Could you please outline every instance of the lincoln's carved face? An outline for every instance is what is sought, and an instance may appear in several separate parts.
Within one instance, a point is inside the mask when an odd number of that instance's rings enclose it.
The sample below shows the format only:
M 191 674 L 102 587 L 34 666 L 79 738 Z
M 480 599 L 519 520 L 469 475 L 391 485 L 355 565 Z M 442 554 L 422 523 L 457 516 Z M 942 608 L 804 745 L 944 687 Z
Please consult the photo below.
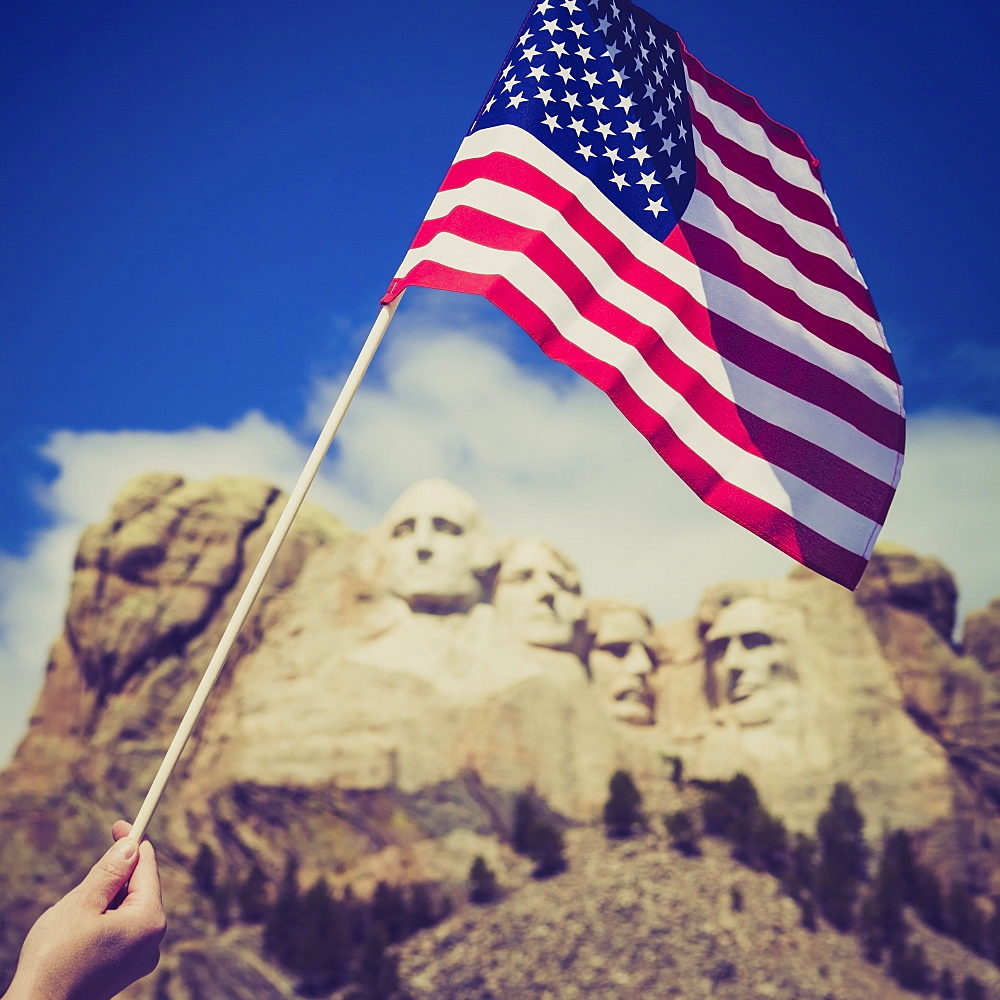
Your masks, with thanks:
M 384 543 L 385 582 L 388 589 L 408 603 L 414 612 L 445 614 L 467 611 L 481 596 L 480 574 L 493 562 L 491 542 L 482 515 L 471 496 L 445 480 L 424 480 L 406 490 L 392 506 L 382 522 L 381 533 Z
M 577 573 L 572 564 L 545 543 L 532 540 L 522 540 L 514 543 L 502 559 L 495 589 L 494 602 L 499 617 L 508 622 L 525 641 L 533 645 L 565 649 L 572 643 L 577 623 L 583 618 L 583 605 Z
M 648 618 L 639 608 L 623 605 L 602 610 L 597 614 L 594 642 L 590 653 L 589 662 L 593 679 L 613 715 L 621 721 L 639 725 L 648 725 L 654 722 L 655 707 L 654 696 L 649 684 L 649 676 L 655 669 L 655 659 L 649 645 L 651 624 Z
M 730 704 L 735 717 L 743 726 L 756 726 L 771 723 L 786 715 L 797 706 L 799 696 L 797 675 L 790 650 L 774 610 L 768 602 L 749 596 L 724 607 L 707 633 L 709 668 L 713 671 L 721 697 Z

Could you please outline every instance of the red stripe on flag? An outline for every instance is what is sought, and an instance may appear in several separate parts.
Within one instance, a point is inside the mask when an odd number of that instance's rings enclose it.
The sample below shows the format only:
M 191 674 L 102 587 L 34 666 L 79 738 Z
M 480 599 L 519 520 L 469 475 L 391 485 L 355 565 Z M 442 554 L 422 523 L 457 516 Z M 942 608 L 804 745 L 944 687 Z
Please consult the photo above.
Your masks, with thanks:
M 710 98 L 728 107 L 745 120 L 762 128 L 771 144 L 782 151 L 803 160 L 816 180 L 820 181 L 818 159 L 810 152 L 801 136 L 790 128 L 775 121 L 763 110 L 757 100 L 706 70 L 700 61 L 690 53 L 682 42 L 684 62 L 689 78 L 702 86 Z
M 764 218 L 731 197 L 723 184 L 709 174 L 700 162 L 697 186 L 733 224 L 738 231 L 768 251 L 790 261 L 799 272 L 814 282 L 843 294 L 853 305 L 877 322 L 878 317 L 868 289 L 829 257 L 806 249 L 798 243 L 784 226 Z M 861 335 L 866 344 L 873 343 Z M 847 329 L 855 329 L 848 324 Z
M 641 353 L 650 369 L 667 385 L 681 395 L 704 422 L 741 449 L 781 468 L 873 521 L 883 518 L 892 494 L 892 487 L 817 445 L 746 410 L 718 391 L 698 372 L 675 355 L 652 327 L 637 320 L 633 315 L 604 299 L 577 265 L 545 233 L 516 224 L 462 204 L 441 217 L 424 221 L 414 240 L 413 247 L 425 246 L 440 233 L 452 234 L 463 240 L 502 251 L 521 254 L 548 276 L 566 295 L 583 318 Z
M 616 406 L 691 489 L 709 505 L 760 536 L 786 554 L 851 589 L 857 585 L 867 560 L 839 545 L 770 504 L 732 484 L 679 439 L 660 414 L 645 404 L 634 392 L 617 369 L 595 359 L 563 337 L 543 310 L 502 276 L 472 274 L 429 261 L 420 261 L 404 276 L 393 281 L 385 299 L 390 300 L 409 285 L 478 294 L 492 301 L 534 339 L 549 357 L 566 364 L 607 393 Z
M 849 324 L 825 315 L 807 304 L 793 291 L 779 284 L 743 261 L 736 250 L 726 241 L 681 219 L 680 223 L 699 267 L 711 274 L 742 289 L 779 315 L 802 326 L 809 333 L 834 348 L 861 359 L 878 372 L 898 384 L 899 377 L 890 354 Z
M 574 194 L 532 165 L 506 152 L 494 152 L 481 157 L 465 159 L 452 165 L 440 190 L 456 190 L 478 179 L 490 180 L 527 194 L 560 213 L 567 223 L 602 256 L 617 276 L 670 309 L 700 341 L 715 350 L 719 350 L 705 321 L 704 309 L 683 286 L 636 258 L 624 242 L 592 215 Z M 826 323 L 824 342 L 837 349 L 859 357 L 878 371 L 897 382 L 898 376 L 888 351 L 866 338 L 852 327 L 821 317 Z M 779 385 L 775 379 L 783 377 L 768 365 L 758 364 L 753 353 L 741 350 L 739 359 L 727 358 L 758 378 Z M 795 354 L 768 342 L 783 358 L 782 364 L 803 374 L 817 366 Z M 796 394 L 842 417 L 846 409 L 827 398 Z M 879 415 L 879 422 L 888 422 L 895 432 L 898 415 L 872 402 Z M 824 370 L 827 379 L 836 382 L 845 392 L 853 389 L 851 384 Z M 878 440 L 883 439 L 864 426 L 858 428 Z M 795 382 L 805 385 L 814 380 L 798 377 Z M 675 241 L 668 236 L 666 244 L 677 249 Z M 764 341 L 748 331 L 746 337 Z M 704 266 L 704 260 L 697 260 L 696 265 Z
M 771 191 L 782 205 L 791 213 L 804 220 L 827 229 L 848 249 L 845 241 L 828 202 L 817 193 L 789 182 L 776 172 L 772 162 L 766 156 L 748 149 L 732 138 L 719 132 L 713 120 L 692 105 L 692 119 L 704 145 L 715 152 L 726 167 L 734 171 L 764 190 Z

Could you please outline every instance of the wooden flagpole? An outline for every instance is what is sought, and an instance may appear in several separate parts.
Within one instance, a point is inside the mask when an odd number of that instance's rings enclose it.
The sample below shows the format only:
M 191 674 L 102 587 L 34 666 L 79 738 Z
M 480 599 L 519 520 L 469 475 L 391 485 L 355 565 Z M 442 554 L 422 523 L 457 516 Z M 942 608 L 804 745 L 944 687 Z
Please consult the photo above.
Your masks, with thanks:
M 133 824 L 130 836 L 141 840 L 168 781 L 231 651 L 237 636 L 262 588 L 264 580 L 297 514 L 378 347 L 402 296 L 398 294 L 389 304 L 383 305 L 302 471 L 250 578 L 236 608 L 181 721 Z

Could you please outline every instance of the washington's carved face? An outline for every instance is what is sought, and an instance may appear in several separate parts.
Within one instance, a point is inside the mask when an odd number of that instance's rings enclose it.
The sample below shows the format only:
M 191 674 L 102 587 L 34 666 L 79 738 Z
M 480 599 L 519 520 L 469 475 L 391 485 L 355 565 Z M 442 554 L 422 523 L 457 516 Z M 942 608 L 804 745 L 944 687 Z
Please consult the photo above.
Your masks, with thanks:
M 490 563 L 488 534 L 481 513 L 472 498 L 461 489 L 443 480 L 426 480 L 409 487 L 392 506 L 383 521 L 385 582 L 388 589 L 407 602 L 413 611 L 438 614 L 446 614 L 465 611 L 481 596 L 481 585 L 476 572 L 486 569 Z
M 767 601 L 752 597 L 741 599 L 722 609 L 707 634 L 709 666 L 714 672 L 721 696 L 729 703 L 738 722 L 745 726 L 756 726 L 770 723 L 788 715 L 797 705 L 799 696 L 797 678 L 790 650 L 772 609 Z
M 613 715 L 619 720 L 638 725 L 648 725 L 654 722 L 655 705 L 653 693 L 649 685 L 649 675 L 655 670 L 655 659 L 649 647 L 651 624 L 642 612 L 633 607 L 620 607 L 603 611 L 599 616 L 589 662 L 594 681 Z
M 533 645 L 565 649 L 572 643 L 577 623 L 582 619 L 583 609 L 579 581 L 575 568 L 554 550 L 543 542 L 524 540 L 515 543 L 504 557 L 500 567 L 493 601 L 499 617 L 508 622 L 525 641 Z

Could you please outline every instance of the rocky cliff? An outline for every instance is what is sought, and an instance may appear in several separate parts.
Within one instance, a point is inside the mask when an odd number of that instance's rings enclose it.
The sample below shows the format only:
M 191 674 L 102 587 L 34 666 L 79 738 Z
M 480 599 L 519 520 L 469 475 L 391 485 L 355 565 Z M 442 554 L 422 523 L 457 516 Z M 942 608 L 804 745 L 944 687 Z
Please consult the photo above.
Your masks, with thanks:
M 636 776 L 651 811 L 678 807 L 677 772 L 702 783 L 749 773 L 768 807 L 793 830 L 810 830 L 837 780 L 852 783 L 875 842 L 885 828 L 906 827 L 942 878 L 967 884 L 985 901 L 1000 890 L 1000 675 L 997 671 L 997 602 L 968 618 L 961 646 L 954 643 L 956 584 L 939 562 L 890 549 L 878 555 L 854 596 L 803 570 L 784 580 L 729 582 L 693 598 L 691 620 L 660 624 L 628 602 L 588 599 L 571 560 L 542 541 L 495 539 L 473 499 L 447 483 L 429 480 L 405 492 L 374 531 L 359 536 L 319 509 L 301 513 L 150 830 L 160 850 L 172 924 L 162 971 L 134 990 L 135 997 L 291 996 L 292 981 L 259 954 L 257 938 L 238 927 L 219 936 L 211 904 L 191 886 L 199 851 L 219 859 L 218 884 L 239 885 L 255 867 L 276 887 L 289 857 L 298 858 L 303 885 L 322 877 L 365 898 L 378 882 L 431 885 L 458 897 L 474 856 L 516 869 L 507 849 L 514 797 L 530 788 L 560 822 L 585 827 L 599 818 L 612 772 L 623 767 Z M 105 521 L 82 537 L 64 631 L 57 637 L 29 729 L 0 787 L 3 920 L 0 980 L 9 977 L 22 934 L 41 908 L 67 888 L 101 849 L 111 819 L 133 815 L 281 507 L 280 493 L 262 482 L 227 480 L 192 485 L 170 475 L 149 475 L 127 487 Z

